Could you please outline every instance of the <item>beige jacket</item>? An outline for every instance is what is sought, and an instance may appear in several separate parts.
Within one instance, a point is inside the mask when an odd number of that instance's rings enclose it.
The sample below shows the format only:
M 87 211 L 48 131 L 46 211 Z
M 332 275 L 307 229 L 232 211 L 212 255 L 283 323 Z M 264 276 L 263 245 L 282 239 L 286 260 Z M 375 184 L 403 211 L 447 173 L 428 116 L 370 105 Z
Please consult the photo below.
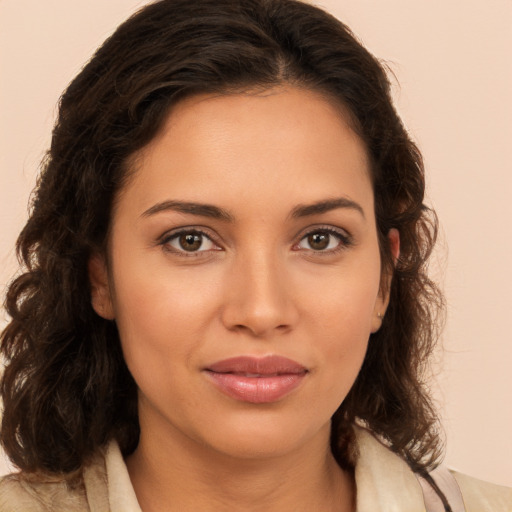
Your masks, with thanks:
M 99 453 L 94 461 L 84 469 L 81 478 L 72 490 L 65 483 L 57 481 L 30 482 L 15 474 L 3 478 L 0 482 L 0 512 L 141 512 L 123 459 L 117 444 L 113 441 L 103 452 Z M 422 488 L 415 475 L 403 460 L 382 444 L 364 429 L 357 429 L 359 456 L 356 466 L 357 512 L 425 512 L 426 507 Z M 512 489 L 483 482 L 452 471 L 458 484 L 464 503 L 452 505 L 453 512 L 512 512 Z M 428 511 L 445 510 L 439 502 L 429 506 Z

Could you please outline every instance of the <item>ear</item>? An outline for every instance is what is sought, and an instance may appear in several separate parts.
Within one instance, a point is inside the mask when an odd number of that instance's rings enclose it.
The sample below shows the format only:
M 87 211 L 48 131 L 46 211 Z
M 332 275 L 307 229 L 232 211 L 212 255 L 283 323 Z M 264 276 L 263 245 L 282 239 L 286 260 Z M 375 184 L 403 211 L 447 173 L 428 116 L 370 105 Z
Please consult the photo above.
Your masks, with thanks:
M 107 320 L 114 320 L 115 316 L 111 296 L 110 284 L 109 283 L 107 267 L 104 257 L 97 253 L 95 253 L 90 258 L 88 264 L 88 271 L 91 290 L 91 304 L 96 313 L 101 317 Z
M 386 275 L 382 276 L 380 291 L 376 301 L 372 319 L 371 332 L 373 333 L 377 332 L 382 324 L 382 321 L 389 303 L 391 283 L 392 279 L 392 272 L 387 272 Z M 393 264 L 395 268 L 400 254 L 400 237 L 398 229 L 393 228 L 388 233 L 388 237 Z
M 390 247 L 391 253 L 393 261 L 393 266 L 396 267 L 397 262 L 400 255 L 400 236 L 399 231 L 395 228 L 389 229 L 388 236 Z

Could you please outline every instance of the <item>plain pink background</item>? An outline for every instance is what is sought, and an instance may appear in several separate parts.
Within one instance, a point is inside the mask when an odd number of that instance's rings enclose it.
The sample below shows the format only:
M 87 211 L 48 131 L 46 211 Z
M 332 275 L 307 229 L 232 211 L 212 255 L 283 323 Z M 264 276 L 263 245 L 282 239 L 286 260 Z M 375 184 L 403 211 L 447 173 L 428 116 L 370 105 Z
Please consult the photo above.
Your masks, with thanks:
M 447 323 L 436 369 L 438 374 L 431 386 L 439 402 L 447 438 L 447 463 L 452 467 L 481 478 L 512 486 L 512 337 L 510 329 L 512 314 L 512 170 L 511 159 L 512 133 L 512 2 L 508 0 L 448 0 L 437 2 L 425 0 L 325 0 L 319 3 L 348 24 L 374 54 L 386 60 L 401 86 L 395 85 L 395 96 L 399 111 L 425 156 L 429 184 L 428 203 L 437 208 L 443 231 L 431 274 L 444 285 L 448 304 Z M 120 22 L 146 2 L 131 0 L 0 0 L 0 227 L 0 295 L 16 268 L 12 246 L 26 218 L 27 203 L 44 150 L 48 145 L 55 109 L 60 93 L 96 48 Z M 0 472 L 8 470 L 0 462 Z

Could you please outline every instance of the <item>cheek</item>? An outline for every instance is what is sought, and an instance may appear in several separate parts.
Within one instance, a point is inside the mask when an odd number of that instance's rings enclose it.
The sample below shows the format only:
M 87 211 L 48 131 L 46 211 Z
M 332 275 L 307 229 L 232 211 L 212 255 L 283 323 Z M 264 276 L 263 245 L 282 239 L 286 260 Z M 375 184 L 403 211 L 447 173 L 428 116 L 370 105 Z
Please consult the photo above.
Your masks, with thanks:
M 134 365 L 155 369 L 163 365 L 168 367 L 184 365 L 201 343 L 200 333 L 214 314 L 217 299 L 214 295 L 215 285 L 210 281 L 207 287 L 203 278 L 186 271 L 170 272 L 168 267 L 146 265 L 139 267 L 126 259 L 115 267 L 116 271 L 114 302 L 115 315 L 125 358 L 130 369 L 135 372 Z
M 308 336 L 313 342 L 313 346 L 319 358 L 328 370 L 328 376 L 334 389 L 344 397 L 356 378 L 365 356 L 375 314 L 375 305 L 378 300 L 380 269 L 378 263 L 371 266 L 365 266 L 362 272 L 353 271 L 341 277 L 331 276 L 315 294 L 311 293 L 308 298 L 308 306 L 304 318 L 309 331 Z
M 181 287 L 172 282 L 167 283 L 157 279 L 141 279 L 141 282 L 133 281 L 122 283 L 123 290 L 117 290 L 122 299 L 116 303 L 116 317 L 124 358 L 129 369 L 139 388 L 141 400 L 146 401 L 164 410 L 168 405 L 178 409 L 183 406 L 183 401 L 199 406 L 200 401 L 195 388 L 184 389 L 183 384 L 194 369 L 196 359 L 195 355 L 200 349 L 203 339 L 200 333 L 202 324 L 209 308 L 204 294 L 191 287 Z
M 311 320 L 319 331 L 349 341 L 353 332 L 355 339 L 369 336 L 373 319 L 375 315 L 375 309 L 379 299 L 380 267 L 378 261 L 372 265 L 362 265 L 358 268 L 354 266 L 346 271 L 334 272 L 330 275 L 326 275 L 321 281 L 313 279 L 307 288 L 309 292 L 307 299 L 308 305 L 307 309 L 310 313 Z
M 345 310 L 341 312 L 333 313 L 330 318 L 325 318 L 322 327 L 318 325 L 317 332 L 324 333 L 317 337 L 318 343 L 317 348 L 322 354 L 322 358 L 329 370 L 330 377 L 336 380 L 342 378 L 342 387 L 350 386 L 355 379 L 364 359 L 370 334 L 370 318 L 363 321 L 361 315 L 350 315 L 350 311 Z M 366 309 L 363 314 L 369 318 L 369 314 Z

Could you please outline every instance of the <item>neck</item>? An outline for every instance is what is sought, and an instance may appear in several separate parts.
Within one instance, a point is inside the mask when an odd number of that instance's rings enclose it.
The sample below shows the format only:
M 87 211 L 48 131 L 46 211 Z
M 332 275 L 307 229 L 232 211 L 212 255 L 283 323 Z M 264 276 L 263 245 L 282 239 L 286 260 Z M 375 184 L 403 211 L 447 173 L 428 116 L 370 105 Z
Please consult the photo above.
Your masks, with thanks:
M 329 431 L 323 432 L 309 443 L 292 453 L 273 458 L 237 458 L 216 451 L 199 444 L 187 437 L 169 436 L 146 435 L 141 425 L 141 436 L 138 448 L 126 461 L 128 469 L 140 506 L 144 512 L 177 511 L 184 512 L 200 510 L 205 512 L 227 510 L 259 512 L 289 511 L 302 512 L 313 510 L 351 512 L 355 509 L 355 487 L 352 475 L 340 469 L 332 455 L 329 446 Z

